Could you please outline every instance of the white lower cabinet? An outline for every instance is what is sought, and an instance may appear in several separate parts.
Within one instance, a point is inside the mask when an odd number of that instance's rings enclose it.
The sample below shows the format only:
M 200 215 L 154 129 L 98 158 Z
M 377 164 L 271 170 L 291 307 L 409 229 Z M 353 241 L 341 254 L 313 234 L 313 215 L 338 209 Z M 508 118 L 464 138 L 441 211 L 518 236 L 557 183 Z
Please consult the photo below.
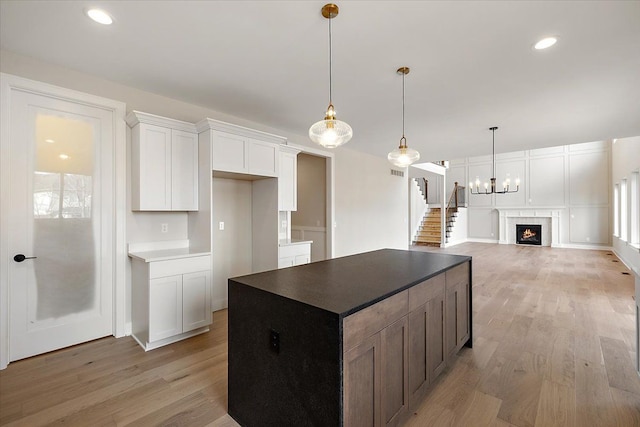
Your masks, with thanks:
M 211 282 L 210 255 L 177 259 L 147 262 L 136 259 L 132 260 L 132 335 L 146 351 L 207 331 L 211 320 Z
M 311 242 L 306 242 L 304 243 L 299 243 L 287 245 L 281 245 L 279 249 L 278 268 L 283 268 L 311 263 L 310 262 L 311 252 Z

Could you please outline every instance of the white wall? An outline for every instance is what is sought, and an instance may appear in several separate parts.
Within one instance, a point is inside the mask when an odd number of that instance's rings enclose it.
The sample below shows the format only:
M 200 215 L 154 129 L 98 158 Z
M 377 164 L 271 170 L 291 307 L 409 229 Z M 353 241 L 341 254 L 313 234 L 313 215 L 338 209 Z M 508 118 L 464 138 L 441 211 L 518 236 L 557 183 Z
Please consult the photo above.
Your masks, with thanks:
M 213 311 L 227 306 L 227 278 L 252 273 L 252 182 L 232 179 L 213 178 L 212 193 L 214 208 L 212 214 L 213 232 L 212 258 L 213 262 L 212 285 L 212 297 Z M 219 230 L 219 222 L 224 222 L 224 230 Z
M 631 201 L 640 198 L 639 190 L 636 189 L 635 198 L 632 197 L 631 174 L 640 172 L 640 136 L 628 138 L 618 139 L 612 146 L 612 179 L 611 188 L 616 184 L 620 183 L 622 179 L 627 179 L 627 198 L 628 202 L 627 213 L 628 223 L 627 230 L 631 232 Z M 621 237 L 613 236 L 613 246 L 616 253 L 620 258 L 640 276 L 640 249 L 631 245 L 631 239 L 628 235 L 625 242 Z M 613 207 L 610 214 L 613 215 Z
M 513 186 L 516 178 L 521 180 L 520 192 L 510 194 L 490 195 L 470 195 L 467 189 L 468 211 L 468 234 L 470 240 L 483 241 L 498 241 L 498 208 L 552 208 L 561 210 L 559 245 L 565 247 L 611 247 L 610 204 L 611 144 L 606 141 L 496 154 L 496 170 L 497 186 L 501 189 L 502 182 L 508 172 Z M 477 157 L 452 160 L 447 175 L 447 183 L 455 181 L 467 186 L 478 177 L 483 184 L 492 176 L 492 156 Z
M 344 256 L 360 252 L 384 248 L 407 249 L 409 240 L 408 213 L 408 177 L 406 169 L 404 177 L 400 177 L 391 175 L 392 166 L 385 158 L 381 158 L 342 147 L 336 151 L 336 183 L 335 187 L 336 213 L 336 240 L 335 244 L 336 256 Z

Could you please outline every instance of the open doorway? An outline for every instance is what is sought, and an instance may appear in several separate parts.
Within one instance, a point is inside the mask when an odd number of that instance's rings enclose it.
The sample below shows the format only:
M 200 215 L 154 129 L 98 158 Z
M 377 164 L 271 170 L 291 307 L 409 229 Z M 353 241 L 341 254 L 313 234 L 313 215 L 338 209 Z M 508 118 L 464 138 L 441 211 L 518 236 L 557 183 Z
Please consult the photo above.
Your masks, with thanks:
M 302 151 L 297 157 L 297 211 L 291 212 L 291 238 L 296 239 L 313 241 L 311 248 L 311 262 L 321 261 L 330 257 L 328 250 L 327 237 L 330 226 L 327 214 L 327 196 L 328 192 L 327 185 L 327 158 Z

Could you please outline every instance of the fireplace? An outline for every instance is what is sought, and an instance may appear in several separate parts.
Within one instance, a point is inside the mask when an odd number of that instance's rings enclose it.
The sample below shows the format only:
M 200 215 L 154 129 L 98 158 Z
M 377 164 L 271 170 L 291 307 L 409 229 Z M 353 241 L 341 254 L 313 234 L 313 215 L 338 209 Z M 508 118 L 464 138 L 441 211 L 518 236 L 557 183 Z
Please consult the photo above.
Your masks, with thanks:
M 516 224 L 516 244 L 542 245 L 542 225 L 530 224 L 531 225 L 523 224 Z

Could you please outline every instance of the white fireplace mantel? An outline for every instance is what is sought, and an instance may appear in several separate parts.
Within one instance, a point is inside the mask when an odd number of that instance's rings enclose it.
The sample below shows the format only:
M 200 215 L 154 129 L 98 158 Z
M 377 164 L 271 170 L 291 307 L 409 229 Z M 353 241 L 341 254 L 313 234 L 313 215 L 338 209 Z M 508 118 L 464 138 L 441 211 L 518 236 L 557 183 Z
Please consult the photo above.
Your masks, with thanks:
M 560 247 L 560 220 L 561 210 L 557 209 L 521 209 L 513 208 L 509 209 L 501 208 L 497 209 L 499 213 L 499 244 L 515 244 L 515 224 L 518 219 L 530 219 L 543 225 L 543 231 L 542 246 Z

